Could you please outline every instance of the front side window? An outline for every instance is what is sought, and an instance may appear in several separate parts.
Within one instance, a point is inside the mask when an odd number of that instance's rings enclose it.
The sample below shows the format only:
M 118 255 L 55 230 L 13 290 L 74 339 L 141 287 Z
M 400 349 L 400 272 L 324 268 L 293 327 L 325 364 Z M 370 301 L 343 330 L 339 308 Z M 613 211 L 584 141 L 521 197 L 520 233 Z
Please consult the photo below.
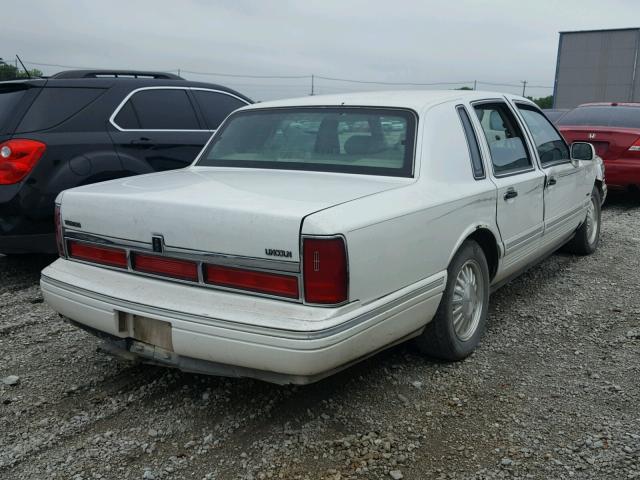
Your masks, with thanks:
M 528 170 L 532 168 L 531 158 L 527 150 L 524 135 L 515 118 L 505 103 L 501 102 L 483 103 L 473 106 L 480 122 L 491 153 L 491 158 L 495 175 L 506 175 Z
M 244 111 L 233 114 L 215 136 L 197 164 L 201 166 L 224 166 L 256 168 L 319 171 L 412 177 L 416 120 L 413 113 L 406 110 L 346 107 L 298 107 Z
M 186 90 L 182 89 L 149 89 L 135 92 L 120 110 L 114 119 L 115 124 L 124 129 L 159 130 L 201 130 L 197 117 Z
M 568 147 L 560 135 L 545 116 L 539 111 L 533 107 L 526 105 L 519 104 L 518 108 L 532 135 L 542 164 L 546 165 L 570 160 L 570 155 Z

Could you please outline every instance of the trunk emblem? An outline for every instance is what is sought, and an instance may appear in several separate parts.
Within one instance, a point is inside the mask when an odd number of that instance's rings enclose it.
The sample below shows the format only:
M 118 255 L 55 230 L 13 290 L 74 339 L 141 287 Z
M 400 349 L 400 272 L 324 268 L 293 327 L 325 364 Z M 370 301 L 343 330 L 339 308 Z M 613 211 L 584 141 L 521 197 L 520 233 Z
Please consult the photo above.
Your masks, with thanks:
M 153 235 L 152 238 L 152 247 L 154 252 L 159 253 L 163 253 L 164 249 L 164 240 L 162 235 Z
M 292 252 L 290 251 L 276 249 L 272 249 L 268 248 L 269 249 L 265 249 L 265 254 L 268 256 L 274 256 L 287 258 L 291 258 L 292 256 Z
M 589 139 L 593 139 L 596 138 L 596 133 L 589 133 L 588 136 Z

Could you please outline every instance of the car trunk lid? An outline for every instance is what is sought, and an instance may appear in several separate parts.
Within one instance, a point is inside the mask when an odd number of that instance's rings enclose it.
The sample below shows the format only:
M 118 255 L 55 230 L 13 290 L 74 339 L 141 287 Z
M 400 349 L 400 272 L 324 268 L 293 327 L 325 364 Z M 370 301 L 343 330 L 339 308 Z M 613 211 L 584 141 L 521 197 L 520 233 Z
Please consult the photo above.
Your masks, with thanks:
M 162 235 L 166 247 L 246 257 L 299 261 L 300 227 L 305 216 L 329 207 L 406 184 L 407 179 L 328 173 L 249 169 L 231 169 L 199 167 L 127 178 L 81 187 L 64 192 L 61 215 L 65 228 L 95 235 L 151 244 L 153 235 Z
M 598 156 L 606 160 L 615 160 L 628 153 L 629 149 L 640 140 L 640 129 L 615 127 L 579 126 L 563 126 L 559 128 L 568 143 L 579 142 L 587 142 L 592 143 Z

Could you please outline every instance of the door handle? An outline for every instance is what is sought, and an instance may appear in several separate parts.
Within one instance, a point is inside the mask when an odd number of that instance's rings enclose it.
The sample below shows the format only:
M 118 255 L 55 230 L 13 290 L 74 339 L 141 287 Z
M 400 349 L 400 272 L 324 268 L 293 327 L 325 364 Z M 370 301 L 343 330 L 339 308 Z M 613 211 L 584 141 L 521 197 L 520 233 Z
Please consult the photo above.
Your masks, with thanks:
M 130 143 L 133 145 L 141 145 L 148 144 L 150 141 L 150 139 L 146 137 L 140 137 L 140 138 L 136 140 L 132 140 Z
M 510 188 L 512 189 L 507 190 L 507 191 L 504 195 L 504 200 L 506 201 L 514 198 L 518 196 L 518 192 L 514 189 Z
M 557 181 L 555 177 L 550 177 L 547 183 L 547 186 L 551 186 L 556 185 Z

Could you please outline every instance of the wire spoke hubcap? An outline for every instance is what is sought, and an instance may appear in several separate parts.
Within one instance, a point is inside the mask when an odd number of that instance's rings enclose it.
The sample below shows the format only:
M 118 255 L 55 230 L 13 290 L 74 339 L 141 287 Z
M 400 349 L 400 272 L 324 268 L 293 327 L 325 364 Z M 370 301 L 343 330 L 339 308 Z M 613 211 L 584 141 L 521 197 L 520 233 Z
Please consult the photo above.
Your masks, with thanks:
M 475 260 L 468 260 L 461 268 L 455 280 L 452 305 L 452 313 L 454 330 L 456 335 L 461 341 L 465 341 L 473 336 L 478 326 L 482 312 L 484 300 L 483 296 L 484 286 L 480 268 L 478 264 Z

